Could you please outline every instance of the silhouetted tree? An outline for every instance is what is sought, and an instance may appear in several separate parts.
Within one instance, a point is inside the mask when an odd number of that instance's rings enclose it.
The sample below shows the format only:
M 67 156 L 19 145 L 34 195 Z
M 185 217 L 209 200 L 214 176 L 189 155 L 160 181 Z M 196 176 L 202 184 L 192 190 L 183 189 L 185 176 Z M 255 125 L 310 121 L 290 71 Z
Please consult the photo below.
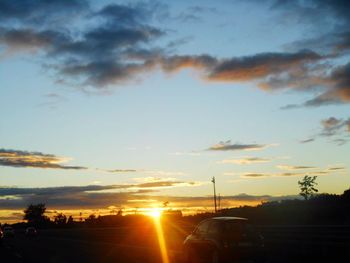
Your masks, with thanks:
M 55 224 L 60 225 L 61 225 L 61 226 L 66 224 L 67 222 L 67 217 L 62 213 L 58 213 L 54 216 L 54 220 Z
M 317 178 L 317 176 L 311 176 L 305 175 L 303 179 L 300 181 L 298 181 L 298 182 L 300 189 L 300 195 L 304 197 L 305 200 L 307 200 L 314 195 L 314 193 L 318 192 L 318 190 L 314 186 L 318 184 L 315 182 Z
M 95 224 L 97 222 L 97 218 L 95 214 L 91 214 L 85 219 L 85 223 L 86 223 L 90 225 Z
M 74 220 L 72 216 L 70 215 L 67 221 L 68 226 L 69 225 L 73 224 Z
M 122 209 L 119 209 L 117 213 L 117 216 L 122 216 L 123 214 L 123 213 Z
M 24 210 L 24 215 L 23 219 L 28 221 L 27 222 L 30 224 L 37 225 L 41 225 L 45 223 L 50 221 L 48 217 L 44 215 L 46 210 L 45 204 L 41 203 L 35 205 L 31 204 Z

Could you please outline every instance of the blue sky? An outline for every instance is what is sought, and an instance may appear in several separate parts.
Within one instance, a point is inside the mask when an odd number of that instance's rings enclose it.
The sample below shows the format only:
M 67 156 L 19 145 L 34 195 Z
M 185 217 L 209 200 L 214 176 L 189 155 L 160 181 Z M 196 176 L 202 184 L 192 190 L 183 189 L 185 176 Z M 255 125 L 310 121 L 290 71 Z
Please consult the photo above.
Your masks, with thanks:
M 316 175 L 320 192 L 340 193 L 349 188 L 350 90 L 349 42 L 350 5 L 343 1 L 310 0 L 306 1 L 158 1 L 141 2 L 127 1 L 5 1 L 0 3 L 0 139 L 0 202 L 3 207 L 0 220 L 18 220 L 18 211 L 31 202 L 44 202 L 52 210 L 76 211 L 93 209 L 106 212 L 111 206 L 135 209 L 135 200 L 139 200 L 138 207 L 157 206 L 168 200 L 173 207 L 211 209 L 210 196 L 212 191 L 210 179 L 214 175 L 225 206 L 229 206 L 297 196 L 298 182 L 305 174 Z

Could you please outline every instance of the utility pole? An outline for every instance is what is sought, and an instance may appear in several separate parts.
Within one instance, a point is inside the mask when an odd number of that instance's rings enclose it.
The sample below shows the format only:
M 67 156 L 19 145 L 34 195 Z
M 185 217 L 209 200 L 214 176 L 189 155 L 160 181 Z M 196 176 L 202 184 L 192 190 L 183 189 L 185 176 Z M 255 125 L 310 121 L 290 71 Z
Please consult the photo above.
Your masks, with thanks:
M 213 183 L 214 191 L 214 199 L 215 213 L 217 213 L 217 209 L 216 194 L 215 182 L 215 178 L 213 175 L 211 182 Z
M 222 210 L 221 209 L 221 195 L 219 192 L 218 201 L 218 211 Z

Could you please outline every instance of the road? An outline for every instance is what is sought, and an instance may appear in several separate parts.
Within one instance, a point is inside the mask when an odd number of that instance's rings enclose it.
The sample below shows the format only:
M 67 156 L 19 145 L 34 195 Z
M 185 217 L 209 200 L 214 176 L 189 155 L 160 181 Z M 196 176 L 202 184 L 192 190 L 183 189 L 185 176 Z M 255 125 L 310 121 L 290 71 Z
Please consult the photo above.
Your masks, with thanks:
M 6 238 L 0 246 L 0 262 L 7 262 L 22 263 L 26 262 L 47 263 L 55 263 L 62 262 L 66 263 L 87 262 L 108 262 L 138 263 L 142 262 L 149 263 L 162 263 L 158 240 L 153 229 L 146 229 L 138 228 L 137 233 L 123 228 L 115 228 L 105 229 L 100 229 L 48 230 L 39 232 L 38 237 L 34 238 L 25 237 L 24 233 L 20 232 L 13 238 Z M 167 249 L 169 262 L 180 262 L 180 250 Z M 171 239 L 168 244 L 172 244 Z
M 157 235 L 154 228 L 145 225 L 134 228 L 94 228 L 72 229 L 60 229 L 40 230 L 37 238 L 27 238 L 22 231 L 17 231 L 15 237 L 5 239 L 0 247 L 0 262 L 19 263 L 59 263 L 96 262 L 107 263 L 111 262 L 130 263 L 163 263 L 161 256 Z M 348 228 L 328 229 L 324 227 L 315 229 L 311 228 L 270 228 L 269 231 L 265 230 L 268 255 L 268 263 L 323 262 L 350 262 L 350 251 L 349 236 L 346 232 Z M 181 256 L 181 244 L 188 232 L 177 228 L 163 229 L 168 252 L 169 263 L 182 263 Z M 308 234 L 304 231 L 311 229 L 312 233 Z

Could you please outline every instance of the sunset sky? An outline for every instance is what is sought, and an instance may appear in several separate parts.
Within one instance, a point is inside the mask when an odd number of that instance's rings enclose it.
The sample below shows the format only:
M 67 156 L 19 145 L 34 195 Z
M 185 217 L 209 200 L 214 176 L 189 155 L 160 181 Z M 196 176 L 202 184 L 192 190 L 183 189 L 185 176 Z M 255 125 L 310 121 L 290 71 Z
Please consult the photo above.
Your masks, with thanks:
M 227 207 L 297 197 L 299 192 L 297 182 L 305 175 L 316 175 L 319 192 L 340 194 L 350 186 L 350 4 L 343 0 L 308 0 L 302 1 L 282 0 L 154 1 L 0 0 L 0 223 L 21 220 L 21 212 L 28 204 L 44 202 L 50 211 L 63 211 L 74 215 L 91 213 L 104 214 L 123 208 L 125 212 L 160 206 L 167 200 L 170 207 L 183 209 L 185 213 L 196 211 L 212 211 L 212 176 L 216 177 L 217 191 L 223 197 L 222 206 Z

